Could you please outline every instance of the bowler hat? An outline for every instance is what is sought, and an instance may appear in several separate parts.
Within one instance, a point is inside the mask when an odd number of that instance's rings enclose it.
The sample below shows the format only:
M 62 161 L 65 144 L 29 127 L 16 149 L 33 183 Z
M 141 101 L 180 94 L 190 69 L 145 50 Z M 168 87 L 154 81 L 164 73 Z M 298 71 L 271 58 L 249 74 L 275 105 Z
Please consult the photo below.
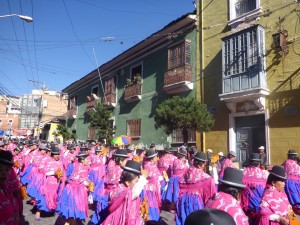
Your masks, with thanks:
M 287 154 L 290 155 L 297 155 L 298 153 L 297 154 L 296 150 L 290 149 Z
M 60 150 L 59 147 L 53 147 L 51 150 L 51 154 L 55 155 L 59 155 L 60 154 Z
M 95 152 L 102 152 L 102 148 L 99 146 L 95 148 Z
M 169 151 L 172 152 L 177 152 L 177 148 L 171 148 L 173 147 L 169 148 Z
M 114 152 L 116 153 L 113 153 L 113 156 L 126 158 L 130 157 L 127 155 L 127 151 L 124 149 L 119 149 Z
M 260 146 L 258 149 L 263 150 L 266 148 L 264 146 Z
M 134 173 L 139 175 L 141 174 L 140 167 L 141 169 L 141 164 L 138 162 L 132 160 L 128 160 L 125 165 L 126 166 L 121 166 L 122 169 L 126 171 Z
M 184 225 L 199 225 L 197 224 L 206 225 L 236 225 L 236 224 L 232 216 L 228 213 L 222 210 L 211 208 L 204 208 L 206 209 L 197 210 L 189 214 L 186 219 Z
M 39 147 L 40 150 L 46 150 L 47 149 L 47 145 L 45 144 L 40 144 Z
M 78 158 L 81 157 L 86 157 L 89 155 L 85 152 L 87 151 L 80 151 L 77 155 L 76 157 Z
M 0 150 L 0 164 L 3 164 L 11 166 L 13 165 L 12 159 L 13 161 L 13 156 L 11 152 L 10 151 Z
M 208 161 L 207 160 L 207 155 L 204 153 L 200 151 L 198 152 L 194 155 L 194 159 L 204 162 Z
M 156 157 L 158 153 L 154 150 L 147 150 L 145 154 L 145 158 L 150 159 L 155 157 L 155 155 Z
M 164 147 L 164 152 L 168 153 L 172 152 L 170 150 L 170 148 L 166 147 L 165 149 Z
M 17 147 L 14 148 L 14 151 L 16 151 L 20 152 L 24 149 L 19 149 L 21 148 L 17 146 Z
M 236 157 L 236 152 L 232 151 L 231 151 L 227 154 L 234 157 Z
M 226 184 L 230 186 L 241 188 L 245 188 L 247 186 L 243 184 L 242 185 L 243 176 L 243 172 L 241 170 L 234 168 L 230 167 L 226 167 L 224 171 L 223 179 L 219 179 L 219 182 Z
M 178 154 L 183 156 L 187 156 L 187 150 L 184 149 L 180 149 L 178 153 Z
M 276 165 L 274 166 L 273 166 L 271 171 L 269 173 L 274 176 L 279 178 L 285 180 L 287 179 L 286 172 L 285 168 L 281 166 Z
M 261 161 L 260 156 L 260 154 L 258 153 L 252 153 L 249 159 L 252 161 Z

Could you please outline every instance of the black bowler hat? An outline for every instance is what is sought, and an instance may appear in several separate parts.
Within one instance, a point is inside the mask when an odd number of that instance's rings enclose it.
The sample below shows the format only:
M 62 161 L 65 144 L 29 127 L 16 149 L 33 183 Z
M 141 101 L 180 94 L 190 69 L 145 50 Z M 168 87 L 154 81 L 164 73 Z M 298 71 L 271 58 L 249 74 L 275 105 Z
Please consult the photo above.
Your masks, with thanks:
M 145 154 L 145 158 L 150 159 L 155 157 L 155 155 L 156 157 L 158 153 L 154 150 L 147 150 Z
M 164 152 L 168 153 L 172 152 L 170 150 L 170 148 L 166 147 L 165 149 L 164 147 Z
M 171 148 L 173 147 L 169 148 L 169 151 L 172 152 L 177 152 L 177 148 Z
M 187 150 L 183 149 L 180 149 L 178 153 L 178 154 L 186 157 L 187 155 Z
M 102 149 L 99 145 L 97 148 L 96 146 L 95 152 L 102 152 Z
M 207 155 L 204 153 L 200 151 L 198 152 L 194 155 L 194 159 L 204 162 L 208 161 L 207 160 Z
M 60 154 L 60 150 L 59 147 L 53 147 L 51 150 L 51 154 L 55 155 L 59 155 Z
M 298 153 L 297 154 L 296 150 L 290 149 L 287 154 L 290 155 L 297 155 Z
M 253 161 L 261 161 L 260 156 L 260 154 L 258 153 L 252 153 L 250 157 L 250 160 Z
M 269 173 L 274 176 L 279 178 L 285 180 L 287 179 L 286 172 L 286 171 L 284 167 L 275 165 L 276 166 L 273 166 L 271 171 Z
M 9 166 L 13 166 L 15 164 L 11 161 L 13 160 L 13 156 L 11 152 L 10 151 L 0 150 L 0 164 L 4 164 Z
M 14 151 L 20 152 L 24 149 L 20 149 L 18 146 L 14 148 Z
M 78 158 L 81 157 L 86 157 L 89 155 L 85 152 L 87 151 L 80 151 L 77 155 L 76 157 Z
M 131 172 L 139 175 L 141 174 L 141 164 L 138 162 L 136 162 L 132 160 L 128 160 L 125 165 L 126 166 L 121 166 L 121 168 L 125 171 Z
M 227 167 L 226 167 L 224 171 L 224 174 L 223 179 L 219 179 L 219 182 L 226 184 L 230 186 L 241 188 L 245 188 L 247 186 L 243 184 L 242 185 L 243 176 L 243 172 L 240 170 L 235 168 Z
M 114 152 L 116 153 L 113 153 L 113 156 L 126 158 L 130 157 L 127 155 L 127 151 L 124 149 L 119 149 Z
M 210 208 L 206 208 L 201 210 L 197 210 L 189 214 L 186 219 L 184 225 L 200 225 L 198 224 L 205 225 L 236 225 L 236 224 L 232 216 L 226 212 L 222 210 Z

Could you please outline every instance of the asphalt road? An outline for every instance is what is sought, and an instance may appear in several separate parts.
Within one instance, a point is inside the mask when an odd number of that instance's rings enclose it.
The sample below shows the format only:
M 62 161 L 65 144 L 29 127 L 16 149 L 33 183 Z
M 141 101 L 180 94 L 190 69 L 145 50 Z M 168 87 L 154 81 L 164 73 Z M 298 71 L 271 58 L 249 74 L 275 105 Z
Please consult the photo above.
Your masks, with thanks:
M 35 214 L 36 210 L 34 206 L 30 204 L 25 201 L 23 201 L 23 207 L 24 205 L 23 212 L 23 213 L 25 221 L 25 225 L 64 225 L 65 221 L 65 219 L 61 217 L 59 217 L 53 213 L 41 213 L 41 220 L 39 221 L 35 221 Z M 77 225 L 87 225 L 90 219 L 89 218 L 85 220 L 87 221 L 77 221 Z M 90 210 L 89 211 L 89 216 L 91 216 L 92 215 L 94 211 Z

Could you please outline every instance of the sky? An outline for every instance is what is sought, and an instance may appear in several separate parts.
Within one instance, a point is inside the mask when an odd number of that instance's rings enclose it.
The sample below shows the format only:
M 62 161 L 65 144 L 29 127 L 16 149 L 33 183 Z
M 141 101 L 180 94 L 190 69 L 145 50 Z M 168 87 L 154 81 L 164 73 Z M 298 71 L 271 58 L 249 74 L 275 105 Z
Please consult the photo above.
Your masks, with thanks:
M 49 90 L 60 91 L 72 83 L 81 78 L 103 64 L 120 54 L 183 15 L 194 11 L 195 7 L 192 0 L 0 0 L 0 94 L 19 96 L 31 93 L 31 89 L 40 89 L 44 87 Z M 2 17 L 11 14 L 25 15 L 33 18 L 33 23 L 28 23 L 15 16 Z

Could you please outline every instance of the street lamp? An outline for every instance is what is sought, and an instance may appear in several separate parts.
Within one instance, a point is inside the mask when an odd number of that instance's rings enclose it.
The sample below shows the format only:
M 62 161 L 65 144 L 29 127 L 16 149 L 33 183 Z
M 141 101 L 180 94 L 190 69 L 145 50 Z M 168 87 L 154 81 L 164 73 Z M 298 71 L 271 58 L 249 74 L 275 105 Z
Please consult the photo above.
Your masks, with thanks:
M 23 20 L 24 20 L 29 23 L 29 22 L 33 22 L 33 18 L 32 18 L 28 16 L 15 14 L 10 14 L 8 15 L 4 15 L 0 16 L 0 18 L 9 17 L 16 16 Z

